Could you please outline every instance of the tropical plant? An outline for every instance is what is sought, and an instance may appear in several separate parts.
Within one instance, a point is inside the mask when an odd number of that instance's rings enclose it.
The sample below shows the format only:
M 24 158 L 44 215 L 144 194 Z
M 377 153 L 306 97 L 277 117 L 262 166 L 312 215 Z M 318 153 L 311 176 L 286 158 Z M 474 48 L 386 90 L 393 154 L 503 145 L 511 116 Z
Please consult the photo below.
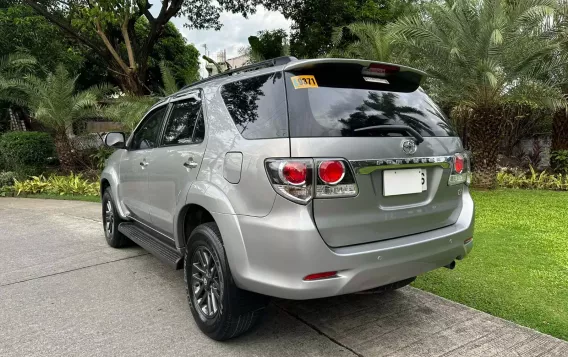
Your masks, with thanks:
M 567 57 L 559 53 L 560 46 L 556 39 L 557 24 L 553 16 L 559 7 L 556 0 L 451 0 L 445 3 L 434 2 L 424 5 L 426 15 L 406 17 L 388 27 L 396 44 L 403 45 L 417 59 L 417 63 L 433 76 L 431 87 L 439 100 L 466 107 L 469 142 L 474 155 L 475 185 L 491 188 L 495 186 L 495 175 L 499 142 L 502 129 L 502 104 L 509 100 L 524 100 L 538 105 L 551 106 L 565 106 L 566 101 L 550 73 L 555 73 L 567 62 Z
M 28 95 L 27 104 L 33 117 L 53 132 L 56 150 L 62 169 L 69 170 L 73 168 L 75 163 L 74 151 L 69 136 L 73 135 L 73 124 L 86 118 L 100 116 L 98 101 L 104 94 L 110 92 L 111 88 L 105 85 L 94 87 L 77 93 L 75 86 L 78 77 L 72 77 L 63 66 L 58 66 L 54 73 L 49 73 L 45 79 L 34 76 L 30 76 L 18 83 Z
M 29 72 L 36 63 L 36 59 L 29 55 L 22 53 L 15 53 L 2 56 L 0 56 L 0 101 L 4 101 L 18 105 L 26 105 L 26 99 L 25 94 L 21 89 L 18 79 L 22 77 L 25 73 Z
M 519 171 L 515 172 L 510 172 L 504 171 L 498 172 L 496 176 L 498 185 L 504 188 L 531 189 L 562 190 L 568 190 L 568 176 L 561 174 L 563 173 L 555 174 L 551 174 L 545 171 L 539 173 L 530 165 L 530 172 Z
M 13 189 L 17 195 L 26 194 L 42 194 L 67 195 L 96 196 L 100 194 L 98 181 L 91 181 L 78 174 L 71 173 L 67 176 L 60 176 L 52 175 L 47 178 L 44 176 L 34 176 L 27 180 L 20 181 L 15 178 Z
M 159 89 L 163 96 L 167 96 L 175 93 L 180 90 L 172 71 L 166 63 L 165 61 L 161 61 L 159 66 L 161 72 L 163 87 Z
M 551 151 L 550 156 L 550 162 L 552 169 L 556 172 L 561 173 L 568 174 L 568 150 L 554 150 L 556 151 Z
M 123 95 L 114 100 L 113 102 L 103 107 L 103 116 L 113 121 L 121 123 L 124 127 L 124 130 L 131 133 L 152 105 L 154 105 L 158 100 L 158 98 L 151 96 L 143 96 Z
M 402 62 L 400 58 L 402 54 L 401 51 L 402 47 L 393 45 L 393 39 L 389 32 L 385 30 L 384 26 L 375 23 L 365 22 L 358 22 L 343 27 L 339 27 L 334 30 L 332 40 L 334 47 L 327 55 L 329 57 L 355 58 L 372 60 L 386 62 Z

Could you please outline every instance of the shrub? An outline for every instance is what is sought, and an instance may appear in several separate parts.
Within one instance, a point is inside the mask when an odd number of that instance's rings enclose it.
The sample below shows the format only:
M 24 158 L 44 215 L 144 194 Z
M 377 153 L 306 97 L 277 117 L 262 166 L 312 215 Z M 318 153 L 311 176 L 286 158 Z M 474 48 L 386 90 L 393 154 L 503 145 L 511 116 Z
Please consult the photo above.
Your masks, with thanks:
M 67 176 L 58 176 L 54 175 L 47 178 L 42 175 L 38 176 L 34 176 L 27 180 L 19 181 L 16 179 L 14 183 L 14 190 L 17 195 L 24 194 L 40 194 L 71 195 L 94 196 L 99 196 L 99 181 L 93 181 L 83 178 L 81 174 L 71 174 Z
M 49 134 L 40 132 L 10 132 L 0 136 L 0 155 L 3 159 L 5 168 L 15 172 L 20 177 L 24 177 L 30 175 L 36 175 L 42 173 L 46 165 L 49 158 L 55 155 L 55 149 L 53 141 Z
M 560 173 L 568 174 L 568 150 L 555 150 L 557 151 L 552 151 L 550 155 L 550 164 L 552 168 L 555 172 Z
M 4 187 L 11 186 L 14 184 L 14 180 L 16 177 L 16 176 L 14 172 L 7 171 L 9 172 L 0 172 L 0 188 Z
M 500 187 L 509 188 L 532 189 L 561 190 L 568 190 L 568 175 L 558 174 L 551 174 L 545 171 L 537 173 L 531 165 L 529 173 L 523 172 L 512 172 L 502 171 L 497 174 L 497 182 Z

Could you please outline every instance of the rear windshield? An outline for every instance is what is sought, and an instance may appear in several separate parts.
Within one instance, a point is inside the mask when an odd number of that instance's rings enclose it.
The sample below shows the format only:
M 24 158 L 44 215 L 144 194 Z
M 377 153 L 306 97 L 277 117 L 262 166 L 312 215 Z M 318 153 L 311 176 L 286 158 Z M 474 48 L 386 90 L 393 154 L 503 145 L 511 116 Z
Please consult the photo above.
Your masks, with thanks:
M 350 64 L 332 65 L 328 64 L 286 73 L 286 83 L 291 137 L 390 136 L 400 136 L 405 134 L 395 130 L 389 131 L 388 126 L 409 126 L 425 137 L 442 136 L 455 136 L 455 133 L 446 117 L 439 108 L 416 83 L 408 82 L 396 76 L 388 77 L 386 83 L 378 83 L 365 80 L 362 74 L 363 66 Z M 381 126 L 381 130 L 367 129 L 375 126 Z M 313 81 L 308 77 L 313 75 Z M 303 78 L 300 84 L 298 78 Z M 356 129 L 368 128 L 362 131 Z
M 263 139 L 284 137 L 288 137 L 288 124 L 287 119 L 286 96 L 282 72 L 277 72 L 232 82 L 224 85 L 221 87 L 221 95 L 230 114 L 237 128 L 243 137 L 247 139 Z

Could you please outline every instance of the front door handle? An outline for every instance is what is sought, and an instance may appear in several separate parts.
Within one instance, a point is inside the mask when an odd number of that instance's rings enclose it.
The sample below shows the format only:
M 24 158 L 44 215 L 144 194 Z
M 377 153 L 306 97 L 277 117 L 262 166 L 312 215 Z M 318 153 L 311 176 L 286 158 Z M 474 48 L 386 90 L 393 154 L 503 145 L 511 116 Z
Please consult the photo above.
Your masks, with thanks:
M 145 160 L 147 159 L 142 159 L 144 160 L 140 162 L 140 166 L 143 168 L 144 168 L 150 164 Z
M 196 168 L 198 165 L 198 163 L 194 161 L 193 162 L 193 158 L 189 158 L 183 165 L 187 168 Z

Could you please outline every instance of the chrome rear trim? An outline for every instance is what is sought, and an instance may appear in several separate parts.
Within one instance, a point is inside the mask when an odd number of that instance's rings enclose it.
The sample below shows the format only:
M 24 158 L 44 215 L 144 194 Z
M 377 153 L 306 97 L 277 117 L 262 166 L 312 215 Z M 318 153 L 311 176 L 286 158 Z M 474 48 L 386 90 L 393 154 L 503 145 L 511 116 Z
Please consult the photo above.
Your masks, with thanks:
M 362 175 L 367 175 L 377 170 L 394 169 L 416 168 L 438 166 L 445 168 L 450 168 L 453 156 L 434 156 L 432 157 L 421 157 L 401 158 L 385 159 L 363 160 L 351 160 L 350 162 L 356 173 Z

